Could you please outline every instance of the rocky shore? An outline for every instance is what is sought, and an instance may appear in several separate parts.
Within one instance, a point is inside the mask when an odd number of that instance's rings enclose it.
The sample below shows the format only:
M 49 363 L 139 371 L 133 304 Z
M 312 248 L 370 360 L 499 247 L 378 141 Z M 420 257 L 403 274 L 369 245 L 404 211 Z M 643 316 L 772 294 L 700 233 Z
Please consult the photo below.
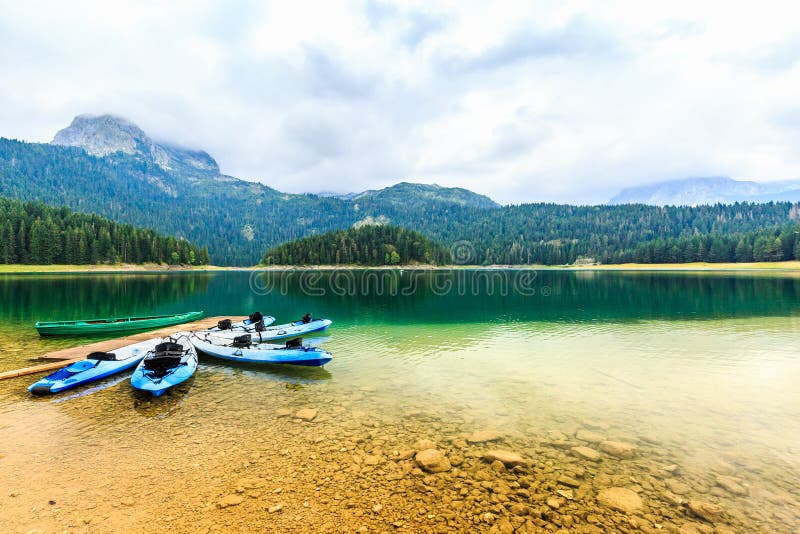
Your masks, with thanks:
M 105 532 L 128 528 L 144 532 L 400 532 L 585 533 L 626 532 L 700 534 L 744 532 L 796 532 L 800 526 L 800 500 L 796 465 L 790 458 L 729 449 L 698 461 L 691 453 L 699 444 L 679 445 L 679 433 L 665 428 L 660 435 L 641 433 L 623 425 L 562 414 L 542 425 L 521 425 L 511 413 L 492 414 L 493 425 L 470 410 L 446 408 L 422 401 L 398 402 L 400 391 L 273 383 L 243 386 L 238 399 L 213 384 L 225 381 L 211 377 L 208 385 L 185 389 L 186 398 L 135 399 L 134 418 L 111 422 L 98 416 L 110 455 L 95 455 L 92 470 L 72 479 L 65 469 L 30 474 L 21 456 L 23 439 L 2 451 L 0 473 L 11 482 L 0 504 L 12 520 L 9 532 Z M 85 456 L 87 435 L 61 446 L 59 461 L 71 462 Z M 70 413 L 88 417 L 79 410 L 97 406 L 97 400 L 76 399 Z M 24 439 L 29 449 L 47 451 L 48 443 L 37 444 L 28 434 Z M 124 401 L 131 393 L 122 389 L 114 394 Z M 39 465 L 53 459 L 40 451 Z M 137 434 L 128 431 L 134 422 L 141 427 Z M 38 405 L 28 405 L 32 421 Z M 240 402 L 254 398 L 258 391 L 258 404 Z

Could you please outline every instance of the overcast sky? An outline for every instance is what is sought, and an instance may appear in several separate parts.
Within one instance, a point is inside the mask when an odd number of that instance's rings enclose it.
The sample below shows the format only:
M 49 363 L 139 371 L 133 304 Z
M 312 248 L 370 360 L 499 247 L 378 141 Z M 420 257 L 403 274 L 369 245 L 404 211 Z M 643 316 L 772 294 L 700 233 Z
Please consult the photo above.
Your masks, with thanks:
M 800 10 L 795 2 L 585 2 L 385 2 L 381 1 L 259 2 L 27 2 L 0 0 L 0 136 L 45 142 L 80 113 L 114 113 L 130 119 L 155 138 L 206 150 L 218 160 L 223 172 L 290 192 L 353 191 L 382 187 L 403 180 L 466 187 L 505 203 L 526 201 L 605 202 L 621 187 L 674 178 L 716 175 L 763 181 L 800 177 Z

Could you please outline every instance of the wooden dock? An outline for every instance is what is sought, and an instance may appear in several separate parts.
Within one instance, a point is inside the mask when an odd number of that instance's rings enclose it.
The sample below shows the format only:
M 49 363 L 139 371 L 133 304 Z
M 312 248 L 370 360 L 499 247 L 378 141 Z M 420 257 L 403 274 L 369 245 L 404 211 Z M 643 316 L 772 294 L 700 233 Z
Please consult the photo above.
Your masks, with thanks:
M 59 350 L 44 354 L 34 359 L 50 361 L 48 363 L 0 373 L 0 380 L 55 370 L 85 358 L 89 353 L 97 351 L 102 352 L 109 352 L 128 345 L 158 337 L 165 337 L 180 332 L 207 329 L 216 326 L 219 321 L 228 318 L 235 322 L 246 319 L 246 317 L 225 317 L 220 316 L 204 318 L 200 320 L 151 331 L 138 333 L 127 336 Z

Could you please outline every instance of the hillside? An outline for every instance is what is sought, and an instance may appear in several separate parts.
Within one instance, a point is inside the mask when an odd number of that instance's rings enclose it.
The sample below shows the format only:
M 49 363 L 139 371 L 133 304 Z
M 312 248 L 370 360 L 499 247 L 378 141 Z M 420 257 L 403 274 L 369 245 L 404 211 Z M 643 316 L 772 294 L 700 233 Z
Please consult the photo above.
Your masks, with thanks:
M 160 235 L 153 231 L 113 222 L 99 216 L 74 213 L 65 208 L 52 208 L 40 203 L 22 202 L 0 198 L 0 264 L 34 264 L 38 265 L 65 264 L 73 265 L 123 262 L 132 264 L 155 263 L 202 265 L 210 263 L 208 252 L 186 241 Z
M 358 228 L 352 228 L 305 238 L 280 245 L 267 251 L 262 261 L 265 265 L 362 265 L 369 266 L 423 264 L 444 264 L 450 262 L 449 251 L 417 232 L 390 225 L 365 225 Z

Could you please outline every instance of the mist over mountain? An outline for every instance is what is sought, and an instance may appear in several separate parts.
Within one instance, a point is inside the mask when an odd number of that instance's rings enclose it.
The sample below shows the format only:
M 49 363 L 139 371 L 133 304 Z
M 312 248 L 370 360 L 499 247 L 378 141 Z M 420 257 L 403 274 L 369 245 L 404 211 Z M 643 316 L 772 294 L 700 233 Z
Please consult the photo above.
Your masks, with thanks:
M 738 202 L 800 201 L 800 180 L 771 182 L 736 181 L 728 177 L 698 177 L 666 181 L 624 189 L 610 200 L 610 204 L 623 204 L 636 203 L 660 206 L 668 205 L 683 206 L 691 206 L 722 203 L 727 204 Z

